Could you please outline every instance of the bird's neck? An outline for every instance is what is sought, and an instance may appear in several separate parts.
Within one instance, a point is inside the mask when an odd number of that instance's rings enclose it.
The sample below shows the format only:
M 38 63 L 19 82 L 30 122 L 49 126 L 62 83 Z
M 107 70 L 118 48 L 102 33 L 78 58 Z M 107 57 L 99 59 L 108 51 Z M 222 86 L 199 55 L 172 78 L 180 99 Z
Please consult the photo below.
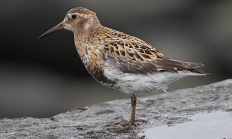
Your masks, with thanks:
M 77 26 L 73 28 L 72 32 L 74 33 L 74 37 L 75 41 L 77 41 L 88 42 L 91 37 L 93 37 L 93 35 L 97 32 L 98 28 L 104 27 L 100 24 L 100 23 L 98 19 L 96 18 L 98 17 L 93 17 L 87 20 L 84 20 L 76 25 Z
M 90 29 L 86 30 L 82 29 L 82 30 L 75 31 L 74 34 L 74 39 L 76 48 L 79 55 L 81 57 L 85 55 L 88 55 L 92 49 L 95 49 L 93 48 L 98 46 L 93 44 L 95 44 L 94 31 L 96 29 Z
M 97 79 L 100 78 L 102 76 L 103 72 L 104 62 L 103 64 L 102 57 L 102 53 L 100 52 L 101 50 L 98 43 L 97 44 L 97 39 L 93 37 L 89 38 L 86 36 L 82 36 L 81 35 L 82 39 L 75 39 L 75 43 L 78 54 L 85 67 L 89 73 L 90 74 L 97 80 L 99 81 L 101 79 Z M 79 36 L 74 36 L 77 37 Z

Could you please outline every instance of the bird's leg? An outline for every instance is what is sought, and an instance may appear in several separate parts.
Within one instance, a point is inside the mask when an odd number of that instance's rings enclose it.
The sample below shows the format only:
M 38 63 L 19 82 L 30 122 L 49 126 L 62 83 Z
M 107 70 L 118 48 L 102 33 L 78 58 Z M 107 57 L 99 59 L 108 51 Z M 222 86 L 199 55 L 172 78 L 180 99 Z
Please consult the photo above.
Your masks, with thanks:
M 131 127 L 135 125 L 135 121 L 136 122 L 141 120 L 142 122 L 146 122 L 149 120 L 142 118 L 141 118 L 137 120 L 135 120 L 135 116 L 136 106 L 137 99 L 135 95 L 133 94 L 130 95 L 131 101 L 131 110 L 129 122 L 118 124 L 117 125 L 117 129 L 122 130 L 127 130 L 131 128 Z
M 133 93 L 131 96 L 130 94 L 131 102 L 131 110 L 129 122 L 124 123 L 120 124 L 117 125 L 117 129 L 118 128 L 121 130 L 127 130 L 131 128 L 131 125 L 132 127 L 135 123 L 135 116 L 136 106 L 136 102 L 137 100 L 135 95 Z
M 130 94 L 131 102 L 131 110 L 129 124 L 130 126 L 134 125 L 135 121 L 135 116 L 136 106 L 136 102 L 137 100 L 135 95 L 133 93 L 131 96 Z

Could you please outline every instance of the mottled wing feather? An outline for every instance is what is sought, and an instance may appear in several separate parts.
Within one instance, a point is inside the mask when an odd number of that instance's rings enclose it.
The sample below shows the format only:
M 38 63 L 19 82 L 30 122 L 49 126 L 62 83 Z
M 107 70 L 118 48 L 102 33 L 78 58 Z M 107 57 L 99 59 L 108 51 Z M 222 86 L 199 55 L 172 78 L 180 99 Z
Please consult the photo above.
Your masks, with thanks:
M 147 63 L 143 62 L 144 63 L 129 60 L 125 58 L 115 57 L 112 56 L 107 54 L 104 54 L 103 59 L 109 63 L 110 63 L 110 66 L 121 70 L 122 72 L 127 73 L 143 74 L 147 74 L 151 73 L 158 72 L 157 65 L 156 67 L 155 63 L 150 63 L 152 62 Z
M 103 32 L 97 36 L 100 36 L 97 38 L 105 40 L 103 42 L 104 48 L 104 52 L 115 57 L 119 57 L 126 58 L 132 61 L 142 62 L 151 61 L 157 58 L 161 58 L 165 56 L 164 55 L 155 49 L 155 48 L 141 40 L 137 38 L 118 31 L 116 31 L 105 27 L 99 32 Z

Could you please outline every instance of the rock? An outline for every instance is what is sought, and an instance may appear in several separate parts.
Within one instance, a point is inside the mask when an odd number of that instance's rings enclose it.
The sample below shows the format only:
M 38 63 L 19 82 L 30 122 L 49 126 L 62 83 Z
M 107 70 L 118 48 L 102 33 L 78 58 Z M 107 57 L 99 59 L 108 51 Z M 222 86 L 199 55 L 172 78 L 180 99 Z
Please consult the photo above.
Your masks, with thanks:
M 111 101 L 102 103 L 87 107 L 86 110 L 82 108 L 68 112 L 60 114 L 50 118 L 30 118 L 32 117 L 9 119 L 5 118 L 0 120 L 0 138 L 12 139 L 29 138 L 37 139 L 44 138 L 50 139 L 63 138 L 132 138 L 145 138 L 145 136 L 138 135 L 144 128 L 163 125 L 169 125 L 169 126 L 189 121 L 188 116 L 203 112 L 208 112 L 218 110 L 227 111 L 232 113 L 232 78 L 224 81 L 194 88 L 184 89 L 171 92 L 147 96 L 138 97 L 136 114 L 137 118 L 148 119 L 148 122 L 141 122 L 135 127 L 129 130 L 121 131 L 117 130 L 116 125 L 123 121 L 128 120 L 130 109 L 130 100 L 128 99 Z

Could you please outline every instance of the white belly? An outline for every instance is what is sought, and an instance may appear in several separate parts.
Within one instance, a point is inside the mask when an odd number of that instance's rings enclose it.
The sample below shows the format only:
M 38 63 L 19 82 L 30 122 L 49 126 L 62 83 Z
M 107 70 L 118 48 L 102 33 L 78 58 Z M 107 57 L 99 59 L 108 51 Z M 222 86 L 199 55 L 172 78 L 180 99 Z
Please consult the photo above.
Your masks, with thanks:
M 163 72 L 156 73 L 144 75 L 145 74 L 143 74 L 123 73 L 123 72 L 115 68 L 109 68 L 109 67 L 104 69 L 104 76 L 111 80 L 115 81 L 115 83 L 112 87 L 111 85 L 110 87 L 121 91 L 127 94 L 139 94 L 151 92 L 155 92 L 157 90 L 166 90 L 168 84 L 185 76 L 177 73 Z M 103 84 L 106 85 L 107 87 L 107 84 Z

